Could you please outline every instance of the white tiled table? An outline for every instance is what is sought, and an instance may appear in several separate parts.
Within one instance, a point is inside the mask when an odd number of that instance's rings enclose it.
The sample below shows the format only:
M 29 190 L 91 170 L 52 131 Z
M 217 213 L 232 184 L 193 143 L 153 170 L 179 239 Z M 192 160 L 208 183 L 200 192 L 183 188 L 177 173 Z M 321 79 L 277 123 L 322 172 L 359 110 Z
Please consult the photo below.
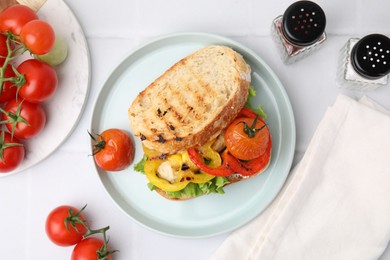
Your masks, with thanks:
M 289 95 L 295 115 L 297 130 L 297 141 L 295 162 L 300 159 L 327 107 L 332 104 L 339 93 L 344 93 L 356 98 L 366 94 L 390 110 L 390 85 L 374 91 L 364 93 L 348 91 L 338 88 L 335 80 L 338 51 L 349 37 L 358 37 L 375 32 L 390 35 L 390 2 L 386 0 L 347 0 L 343 1 L 333 0 L 316 1 L 323 7 L 328 19 L 327 28 L 328 40 L 320 51 L 305 59 L 288 66 L 282 64 L 270 36 L 270 26 L 273 19 L 282 13 L 292 1 L 269 1 L 205 0 L 189 1 L 171 0 L 161 1 L 119 0 L 115 1 L 89 0 L 65 0 L 78 18 L 85 32 L 90 49 L 92 68 L 91 89 L 84 113 L 77 127 L 67 141 L 47 159 L 34 167 L 20 173 L 0 179 L 0 237 L 1 259 L 70 259 L 71 248 L 57 247 L 48 240 L 44 231 L 44 222 L 48 212 L 53 208 L 62 204 L 70 204 L 80 207 L 87 203 L 88 216 L 96 227 L 110 225 L 110 244 L 119 251 L 114 259 L 207 259 L 229 234 L 203 239 L 194 240 L 172 238 L 158 234 L 136 224 L 117 208 L 104 190 L 88 157 L 90 153 L 89 140 L 87 135 L 93 103 L 109 72 L 133 49 L 145 42 L 163 34 L 184 31 L 194 31 L 214 33 L 229 37 L 251 48 L 266 61 L 279 77 Z M 389 247 L 381 259 L 390 259 Z

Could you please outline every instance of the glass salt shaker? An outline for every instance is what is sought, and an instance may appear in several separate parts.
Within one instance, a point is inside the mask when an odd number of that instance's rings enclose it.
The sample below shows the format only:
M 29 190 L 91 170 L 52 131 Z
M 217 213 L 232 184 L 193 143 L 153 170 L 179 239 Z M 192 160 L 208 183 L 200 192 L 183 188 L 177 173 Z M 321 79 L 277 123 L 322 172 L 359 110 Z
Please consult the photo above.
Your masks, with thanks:
M 319 48 L 326 39 L 325 27 L 326 25 L 326 17 L 322 8 L 317 4 L 311 1 L 298 1 L 289 6 L 285 11 L 283 15 L 277 17 L 273 20 L 272 27 L 272 32 L 273 38 L 277 45 L 282 59 L 285 64 L 290 64 L 298 60 L 307 56 Z
M 377 88 L 386 85 L 388 81 L 390 70 L 390 38 L 381 34 L 370 34 L 360 39 L 358 38 L 350 38 L 340 51 L 337 80 L 341 87 L 358 90 L 368 90 Z

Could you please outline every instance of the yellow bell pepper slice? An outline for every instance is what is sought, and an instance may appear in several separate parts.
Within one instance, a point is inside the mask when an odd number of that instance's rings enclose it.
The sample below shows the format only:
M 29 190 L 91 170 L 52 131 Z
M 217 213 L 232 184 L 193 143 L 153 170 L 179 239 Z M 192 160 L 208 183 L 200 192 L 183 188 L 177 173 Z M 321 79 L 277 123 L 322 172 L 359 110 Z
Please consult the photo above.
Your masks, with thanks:
M 163 160 L 159 159 L 155 159 L 151 160 L 147 160 L 145 163 L 144 168 L 145 174 L 147 178 L 152 184 L 161 189 L 165 191 L 169 191 L 171 192 L 178 191 L 183 189 L 188 185 L 189 181 L 185 180 L 180 182 L 171 183 L 168 181 L 164 179 L 159 177 L 157 171 Z
M 159 159 L 160 154 L 153 150 L 143 147 L 145 154 L 149 159 L 145 162 L 144 169 L 147 179 L 155 186 L 163 190 L 172 192 L 184 189 L 190 182 L 197 183 L 205 183 L 216 177 L 199 170 L 199 169 L 192 161 L 189 156 L 187 150 L 181 154 L 176 154 L 168 156 L 165 160 Z M 221 166 L 222 162 L 220 154 L 211 148 L 213 141 L 210 141 L 200 148 L 200 152 L 202 153 L 202 157 L 207 159 L 208 163 L 208 166 L 213 167 Z M 178 173 L 177 182 L 172 183 L 165 179 L 158 176 L 158 168 L 164 161 L 168 161 L 173 170 Z M 188 167 L 183 167 L 184 164 Z
M 186 151 L 184 152 L 183 152 L 181 156 L 182 156 L 182 160 L 183 164 L 184 164 L 189 167 L 190 170 L 194 172 L 200 171 L 199 170 L 199 169 L 192 161 L 189 156 L 188 152 Z
M 198 172 L 200 173 L 195 173 L 189 169 L 186 170 L 180 170 L 178 173 L 178 180 L 181 181 L 187 181 L 195 183 L 204 183 L 209 181 L 216 177 L 214 176 L 201 171 Z
M 168 160 L 171 166 L 174 170 L 179 171 L 181 168 L 183 163 L 182 156 L 179 154 L 176 154 L 168 156 L 167 160 Z
M 216 151 L 211 148 L 211 147 L 215 140 L 211 140 L 213 141 L 210 141 L 201 147 L 199 151 L 201 152 L 203 158 L 206 158 L 208 161 L 207 165 L 213 168 L 218 167 L 222 164 L 222 160 L 220 154 Z

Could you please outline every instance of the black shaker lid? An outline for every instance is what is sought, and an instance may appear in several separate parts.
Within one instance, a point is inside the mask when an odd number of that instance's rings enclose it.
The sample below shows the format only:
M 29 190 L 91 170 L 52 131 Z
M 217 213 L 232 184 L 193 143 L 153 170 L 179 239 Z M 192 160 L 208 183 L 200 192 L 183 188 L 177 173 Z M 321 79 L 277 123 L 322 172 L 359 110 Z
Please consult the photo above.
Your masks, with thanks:
M 326 17 L 324 12 L 321 7 L 317 4 L 311 1 L 299 1 L 294 3 L 288 7 L 283 15 L 282 24 L 282 29 L 283 33 L 287 40 L 296 45 L 301 46 L 307 46 L 312 44 L 318 40 L 321 36 L 325 30 L 326 22 Z
M 364 37 L 357 42 L 354 46 L 351 52 L 351 63 L 354 69 L 361 75 L 369 79 L 377 79 L 385 76 L 390 73 L 390 40 L 387 36 L 379 34 L 371 34 Z

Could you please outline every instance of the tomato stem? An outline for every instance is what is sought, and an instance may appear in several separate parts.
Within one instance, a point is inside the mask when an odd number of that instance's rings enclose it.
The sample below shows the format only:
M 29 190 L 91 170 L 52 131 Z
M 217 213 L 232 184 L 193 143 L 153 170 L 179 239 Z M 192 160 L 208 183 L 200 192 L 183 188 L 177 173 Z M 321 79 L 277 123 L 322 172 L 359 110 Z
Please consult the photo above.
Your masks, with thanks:
M 0 141 L 0 159 L 4 164 L 4 158 L 3 154 L 5 149 L 10 147 L 17 146 L 23 146 L 23 144 L 19 143 L 5 143 L 4 138 L 5 138 L 5 134 L 3 129 L 1 130 Z
M 240 124 L 240 123 L 244 124 L 244 130 L 243 130 L 245 134 L 247 134 L 249 138 L 254 138 L 256 134 L 257 133 L 263 129 L 265 126 L 266 128 L 266 124 L 257 129 L 255 128 L 257 123 L 258 117 L 258 115 L 257 114 L 251 126 L 248 126 L 247 122 L 241 121 L 236 124 Z
M 87 232 L 85 233 L 84 238 L 88 237 L 89 236 L 94 234 L 98 234 L 100 233 L 104 235 L 105 238 L 106 234 L 106 231 L 109 230 L 109 226 L 104 227 L 104 228 L 93 230 L 88 227 L 88 225 L 85 225 L 86 229 L 87 227 Z
M 105 140 L 103 139 L 101 135 L 95 133 L 96 137 L 88 131 L 87 131 L 89 135 L 94 142 L 93 149 L 93 156 L 95 155 L 105 148 L 106 144 Z
M 82 212 L 84 211 L 87 205 L 85 205 L 79 212 L 75 214 L 71 207 L 70 209 L 69 207 L 69 215 L 65 220 L 65 225 L 68 230 L 69 230 L 69 222 L 75 230 L 79 232 L 77 229 L 76 224 L 79 223 L 83 225 L 87 230 L 87 232 L 83 235 L 83 239 L 94 234 L 102 234 L 104 243 L 102 247 L 96 252 L 99 260 L 102 260 L 107 259 L 108 256 L 118 251 L 119 250 L 115 250 L 109 251 L 107 246 L 109 241 L 107 238 L 106 232 L 108 231 L 110 227 L 108 226 L 98 229 L 95 230 L 91 229 L 87 222 L 82 218 L 81 217 Z
M 26 83 L 24 75 L 19 73 L 14 67 L 15 66 L 11 65 L 16 77 L 10 78 L 4 78 L 4 74 L 6 69 L 10 62 L 18 57 L 28 50 L 26 46 L 22 43 L 20 41 L 20 37 L 15 35 L 8 31 L 7 34 L 6 44 L 7 48 L 7 56 L 2 58 L 4 58 L 4 62 L 2 66 L 0 68 L 0 94 L 1 94 L 3 90 L 3 86 L 4 82 L 9 81 L 13 82 L 14 86 L 18 86 L 18 89 Z M 11 45 L 11 42 L 15 43 L 19 47 L 17 47 L 13 49 Z
M 18 105 L 16 112 L 14 113 L 7 111 L 6 111 L 2 108 L 0 108 L 0 112 L 4 113 L 8 118 L 9 119 L 0 121 L 0 124 L 12 124 L 11 135 L 12 139 L 14 135 L 14 134 L 17 124 L 22 123 L 27 124 L 25 125 L 30 126 L 29 122 L 24 119 L 21 115 L 21 108 L 23 101 Z

